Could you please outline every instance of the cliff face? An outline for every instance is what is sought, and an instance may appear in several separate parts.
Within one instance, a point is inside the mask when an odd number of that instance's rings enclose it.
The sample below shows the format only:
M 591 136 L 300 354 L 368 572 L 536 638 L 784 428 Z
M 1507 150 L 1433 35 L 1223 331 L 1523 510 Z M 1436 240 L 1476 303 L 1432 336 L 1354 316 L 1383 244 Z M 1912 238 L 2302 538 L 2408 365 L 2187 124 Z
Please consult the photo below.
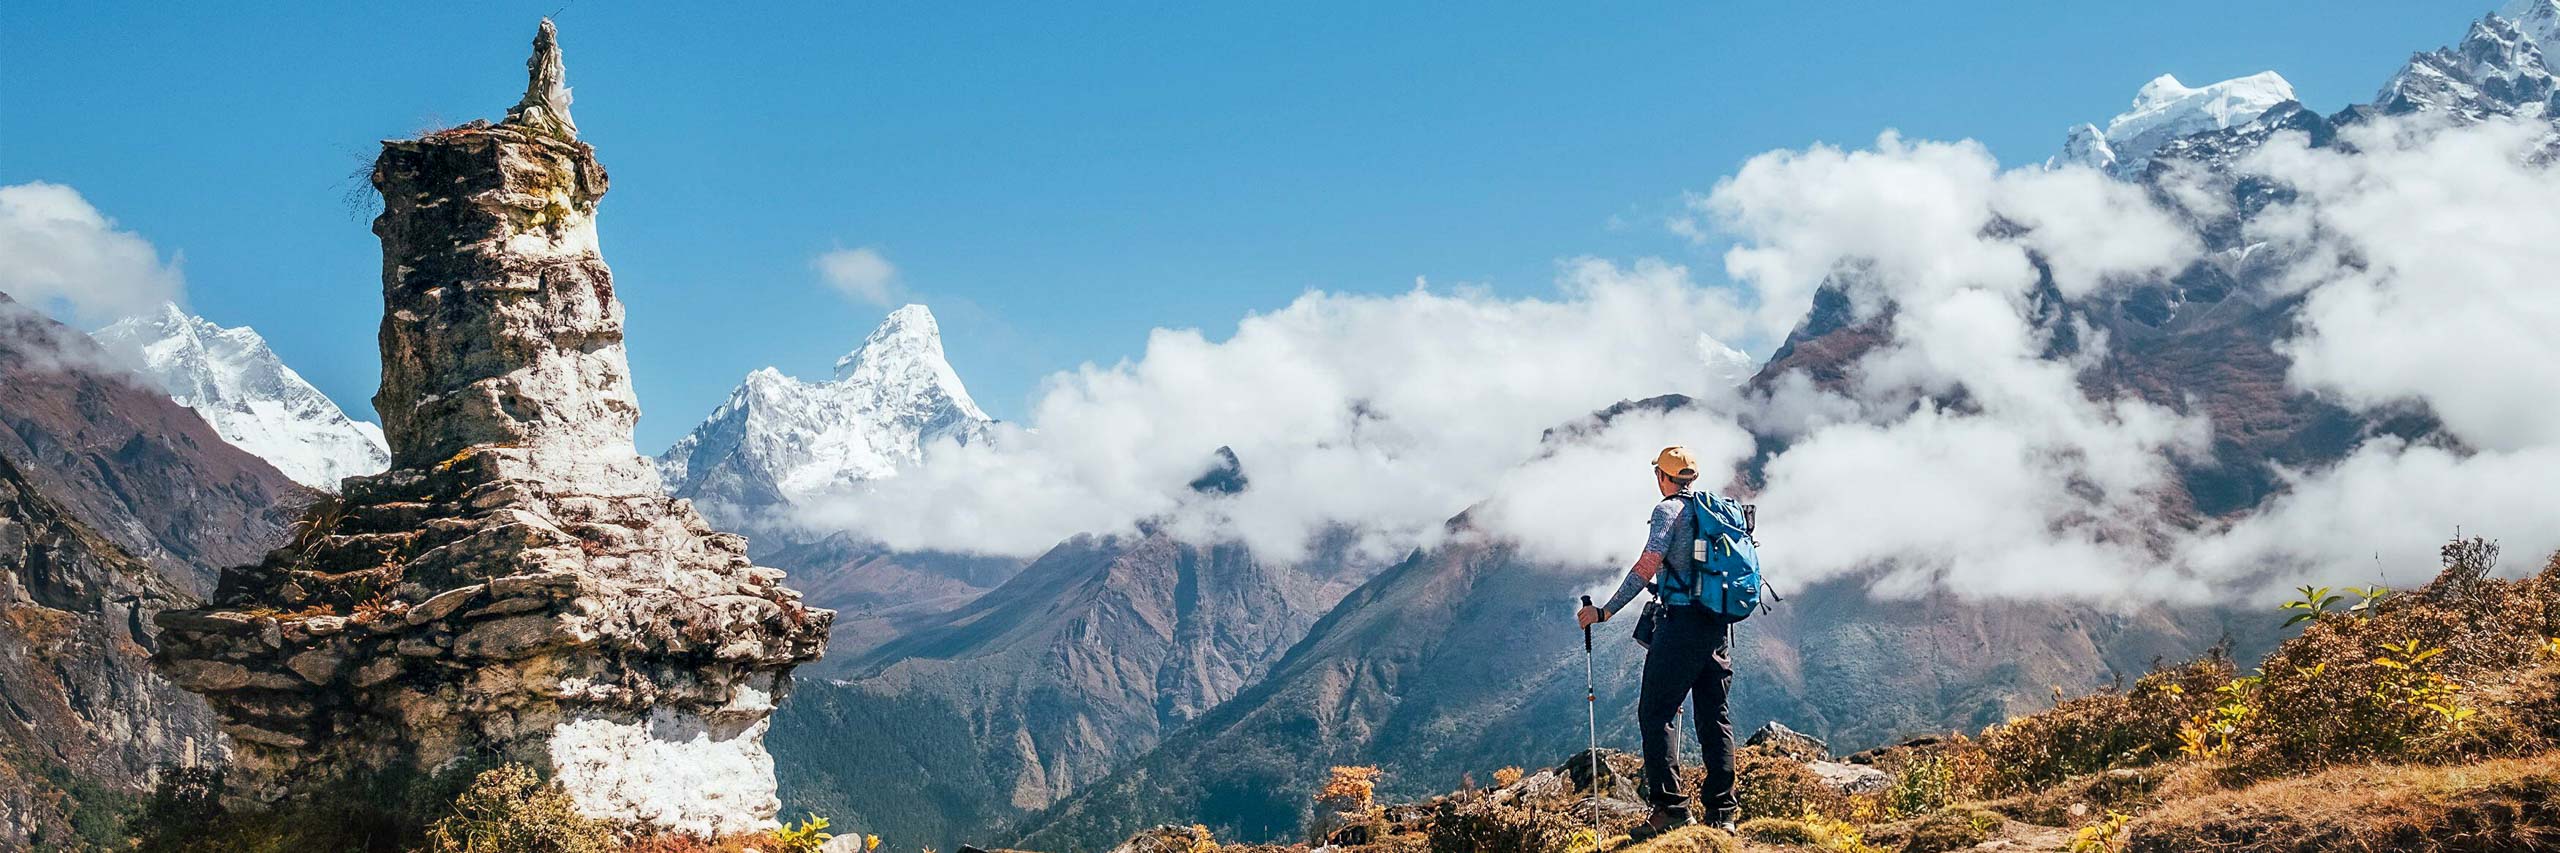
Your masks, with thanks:
M 128 555 L 52 501 L 14 464 L 0 456 L 0 692 L 10 713 L 0 715 L 0 848 L 55 849 L 77 843 L 73 815 L 84 806 L 103 806 L 107 791 L 135 792 L 146 786 L 158 766 L 209 762 L 219 755 L 211 712 L 203 702 L 152 673 L 146 657 L 156 642 L 146 625 L 161 610 L 195 603 L 179 586 Z
M 384 245 L 383 386 L 376 399 L 394 459 L 390 472 L 346 480 L 343 498 L 316 506 L 263 562 L 225 571 L 212 608 L 163 614 L 162 672 L 209 698 L 235 743 L 233 774 L 242 796 L 264 801 L 311 796 L 364 774 L 440 770 L 456 759 L 509 759 L 547 770 L 587 812 L 636 827 L 710 834 L 767 826 L 778 805 L 762 733 L 791 668 L 820 654 L 833 613 L 804 606 L 778 570 L 752 565 L 742 537 L 713 531 L 687 502 L 668 498 L 630 438 L 638 414 L 622 346 L 622 311 L 598 247 L 593 215 L 607 181 L 591 147 L 575 138 L 554 32 L 546 21 L 536 42 L 530 91 L 504 124 L 475 123 L 413 140 L 387 141 L 372 178 L 385 203 L 374 229 Z

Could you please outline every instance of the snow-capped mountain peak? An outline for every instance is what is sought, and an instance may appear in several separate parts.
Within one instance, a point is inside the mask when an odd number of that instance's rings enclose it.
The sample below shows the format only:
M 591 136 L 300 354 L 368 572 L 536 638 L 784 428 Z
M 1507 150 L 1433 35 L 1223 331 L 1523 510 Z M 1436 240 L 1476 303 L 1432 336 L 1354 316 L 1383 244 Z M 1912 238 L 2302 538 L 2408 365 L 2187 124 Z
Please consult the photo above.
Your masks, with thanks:
M 870 334 L 860 348 L 839 359 L 835 365 L 835 382 L 875 389 L 884 398 L 940 397 L 960 413 L 980 421 L 988 419 L 969 396 L 946 356 L 936 319 L 925 305 L 909 304 L 895 310 Z
M 2453 46 L 2416 54 L 2382 88 L 2374 102 L 2388 113 L 2437 112 L 2465 122 L 2492 116 L 2548 116 L 2554 113 L 2556 84 L 2550 55 L 2544 48 L 2560 29 L 2560 0 L 2532 0 L 2508 5 L 2508 14 L 2492 14 L 2474 23 L 2461 42 Z
M 2550 55 L 2552 47 L 2560 47 L 2560 0 L 2511 0 L 2496 13 L 2499 18 L 2512 22 L 2523 36 L 2542 48 L 2546 64 L 2554 61 Z
M 856 350 L 837 361 L 831 381 L 807 383 L 769 367 L 751 371 L 720 407 L 657 460 L 673 494 L 694 499 L 720 523 L 772 533 L 771 525 L 758 523 L 761 509 L 809 503 L 897 472 L 921 460 L 927 446 L 946 440 L 967 444 L 983 440 L 992 421 L 975 403 L 947 360 L 935 318 L 924 305 L 907 305 L 891 313 Z
M 335 403 L 286 365 L 251 327 L 225 328 L 168 303 L 158 312 L 124 319 L 94 333 L 92 337 L 132 369 L 163 387 L 177 403 L 197 411 L 225 441 L 264 459 L 293 480 L 316 488 L 335 490 L 342 478 L 385 471 L 391 461 L 379 426 L 349 418 Z
M 2197 87 L 2186 86 L 2172 75 L 2162 74 L 2142 86 L 2128 110 L 2112 118 L 2103 130 L 2085 124 L 2073 129 L 2057 162 L 2090 166 L 2124 177 L 2140 173 L 2161 146 L 2189 134 L 2232 127 L 2252 121 L 2276 106 L 2296 99 L 2291 83 L 2272 70 Z

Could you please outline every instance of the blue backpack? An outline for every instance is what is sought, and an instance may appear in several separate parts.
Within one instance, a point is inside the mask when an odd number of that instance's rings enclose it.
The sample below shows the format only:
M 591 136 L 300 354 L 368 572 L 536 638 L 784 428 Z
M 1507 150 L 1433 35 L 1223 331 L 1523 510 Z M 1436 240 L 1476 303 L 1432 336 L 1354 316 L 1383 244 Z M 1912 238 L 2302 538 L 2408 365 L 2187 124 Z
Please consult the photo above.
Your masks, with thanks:
M 1688 578 L 1666 565 L 1658 597 L 1667 606 L 1701 606 L 1721 616 L 1727 623 L 1741 621 L 1761 609 L 1763 586 L 1760 561 L 1751 535 L 1750 522 L 1742 505 L 1720 494 L 1690 494 L 1696 529 Z

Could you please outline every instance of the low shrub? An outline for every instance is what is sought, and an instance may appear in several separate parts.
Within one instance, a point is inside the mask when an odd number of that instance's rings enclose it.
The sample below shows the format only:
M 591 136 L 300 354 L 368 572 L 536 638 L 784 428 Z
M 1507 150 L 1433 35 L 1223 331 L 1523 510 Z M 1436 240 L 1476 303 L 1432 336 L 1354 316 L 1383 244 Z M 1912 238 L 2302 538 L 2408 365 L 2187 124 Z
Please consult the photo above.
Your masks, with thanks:
M 1898 818 L 1933 813 L 1954 804 L 1960 795 L 1953 766 L 1943 754 L 1931 753 L 1912 757 L 1896 770 L 1892 785 L 1884 792 L 1882 805 L 1887 818 Z
M 483 853 L 502 850 L 511 853 L 613 853 L 617 841 L 609 824 L 581 815 L 568 794 L 522 765 L 505 764 L 481 773 L 454 799 L 448 814 L 428 826 L 425 849 L 431 853 Z
M 1996 813 L 1978 809 L 1953 808 L 1935 812 L 1897 829 L 1889 835 L 1882 832 L 1874 833 L 1876 842 L 1896 842 L 1901 853 L 1945 853 L 1972 848 L 1995 837 L 2006 823 L 2006 819 Z
M 1428 833 L 1432 853 L 1554 853 L 1576 849 L 1590 851 L 1596 847 L 1591 829 L 1569 812 L 1510 803 L 1497 803 L 1480 799 L 1463 802 L 1454 799 L 1441 801 L 1435 808 Z
M 1613 853 L 1737 853 L 1741 848 L 1734 836 L 1709 827 L 1695 826 L 1677 829 L 1646 841 L 1621 848 Z
M 1738 828 L 1739 833 L 1746 838 L 1762 843 L 1786 846 L 1815 846 L 1822 840 L 1801 818 L 1759 817 L 1741 823 Z
M 2018 793 L 2080 775 L 2116 767 L 2137 766 L 2173 759 L 2180 754 L 2180 728 L 2214 705 L 2216 689 L 2230 682 L 2235 670 L 2226 653 L 2219 649 L 2199 660 L 2156 671 L 2137 680 L 2129 689 L 2112 689 L 2062 702 L 2052 709 L 1989 728 L 1977 741 L 1991 765 L 1983 786 L 1991 793 Z
M 1305 833 L 1310 844 L 1323 845 L 1349 832 L 1350 836 L 1340 843 L 1361 843 L 1370 838 L 1383 837 L 1385 824 L 1374 798 L 1376 780 L 1381 774 L 1375 766 L 1337 766 L 1332 768 L 1326 781 L 1313 796 L 1314 806 L 1309 815 Z
M 2445 546 L 2445 566 L 2438 578 L 2417 592 L 2391 596 L 2362 614 L 2323 612 L 2270 654 L 2253 689 L 2254 716 L 2241 727 L 2231 754 L 2235 776 L 2252 779 L 2355 763 L 2452 761 L 2527 754 L 2553 745 L 2545 732 L 2560 722 L 2533 718 L 2543 712 L 2530 701 L 2501 703 L 2515 697 L 2504 681 L 2548 663 L 2542 644 L 2560 631 L 2560 555 L 2535 576 L 2512 581 L 2489 577 L 2498 553 L 2494 543 L 2474 538 Z
M 1854 810 L 1849 796 L 1824 784 L 1819 776 L 1801 762 L 1755 748 L 1742 750 L 1737 759 L 1738 778 L 1736 792 L 1742 818 L 1794 819 L 1808 813 L 1845 817 Z

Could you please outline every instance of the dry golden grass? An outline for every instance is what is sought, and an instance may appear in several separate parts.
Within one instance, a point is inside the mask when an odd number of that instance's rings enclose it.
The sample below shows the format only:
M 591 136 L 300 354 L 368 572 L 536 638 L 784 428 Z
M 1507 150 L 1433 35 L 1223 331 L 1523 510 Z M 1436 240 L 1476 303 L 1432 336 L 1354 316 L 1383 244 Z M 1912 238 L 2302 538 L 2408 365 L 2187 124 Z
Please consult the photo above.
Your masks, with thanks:
M 1733 836 L 1722 831 L 1703 826 L 1692 826 L 1677 829 L 1654 838 L 1620 848 L 1613 853 L 1736 853 L 1743 848 Z
M 2208 850 L 2235 853 L 2288 853 L 2292 851 L 2405 851 L 2415 853 L 2560 850 L 2560 752 L 2529 758 L 2496 760 L 2461 766 L 2365 766 L 2340 769 L 2169 803 L 2132 822 L 2127 845 L 2129 853 L 2164 853 Z

